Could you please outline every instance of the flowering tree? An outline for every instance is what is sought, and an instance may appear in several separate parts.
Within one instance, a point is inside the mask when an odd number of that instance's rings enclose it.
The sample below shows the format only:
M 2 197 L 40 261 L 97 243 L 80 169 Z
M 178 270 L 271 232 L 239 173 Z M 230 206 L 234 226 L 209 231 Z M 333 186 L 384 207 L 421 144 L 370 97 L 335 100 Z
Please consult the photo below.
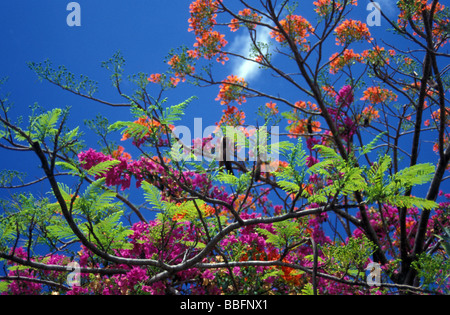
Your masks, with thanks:
M 49 62 L 29 64 L 40 78 L 76 94 L 113 108 L 130 107 L 130 119 L 110 124 L 106 117 L 98 117 L 87 125 L 100 137 L 99 148 L 85 148 L 80 128 L 68 129 L 69 109 L 42 110 L 34 108 L 27 123 L 10 117 L 7 99 L 1 99 L 1 149 L 32 152 L 38 157 L 44 176 L 35 182 L 46 181 L 51 185 L 49 194 L 17 193 L 3 204 L 0 226 L 0 258 L 6 263 L 0 284 L 2 294 L 40 294 L 46 292 L 72 294 L 338 294 L 449 293 L 450 247 L 449 193 L 443 189 L 449 177 L 449 67 L 441 66 L 450 55 L 445 49 L 450 37 L 448 9 L 438 1 L 398 0 L 398 21 L 383 20 L 408 50 L 372 37 L 367 24 L 351 18 L 357 0 L 319 0 L 314 3 L 314 15 L 310 21 L 292 1 L 252 1 L 194 0 L 190 5 L 189 32 L 193 34 L 194 44 L 174 50 L 167 56 L 167 72 L 133 76 L 138 89 L 130 96 L 121 92 L 124 58 L 118 53 L 102 65 L 111 72 L 112 84 L 126 100 L 121 105 L 96 98 L 96 85 L 86 77 L 77 80 L 65 67 L 53 68 Z M 170 106 L 162 96 L 183 82 L 199 86 L 217 86 L 217 105 L 224 108 L 213 133 L 185 144 L 176 132 L 178 123 L 195 98 Z M 216 79 L 212 69 L 229 64 L 233 58 L 259 67 L 272 86 L 254 84 L 236 74 Z M 11 170 L 2 171 L 2 188 L 25 188 L 35 183 L 21 181 L 21 174 Z M 249 54 L 230 51 L 227 39 L 239 32 L 248 36 Z M 283 137 L 282 141 L 263 146 L 252 141 L 262 137 L 268 139 Z M 265 132 L 274 125 L 285 127 L 285 133 Z M 368 279 L 367 271 L 379 276 L 374 286 Z M 260 106 L 252 122 L 250 105 Z M 277 151 L 279 159 L 265 159 L 268 153 Z M 109 139 L 121 136 L 121 146 Z M 75 260 L 80 268 L 67 267 Z M 234 126 L 232 137 L 225 131 Z M 248 149 L 246 158 L 239 153 Z M 139 155 L 132 157 L 131 148 Z M 268 34 L 263 42 L 260 34 Z

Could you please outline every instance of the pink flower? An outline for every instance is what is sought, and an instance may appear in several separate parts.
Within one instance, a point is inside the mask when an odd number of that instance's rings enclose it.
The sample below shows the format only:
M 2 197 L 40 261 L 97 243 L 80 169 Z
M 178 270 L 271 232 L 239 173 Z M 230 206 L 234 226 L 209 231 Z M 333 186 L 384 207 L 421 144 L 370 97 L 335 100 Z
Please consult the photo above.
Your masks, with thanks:
M 307 143 L 307 147 L 309 150 L 313 150 L 311 149 L 316 145 L 320 143 L 320 140 L 313 137 L 309 137 L 311 138 L 308 138 L 306 142 Z
M 204 271 L 201 276 L 203 276 L 201 277 L 205 279 L 214 280 L 215 278 L 215 277 L 211 270 L 209 269 L 205 271 Z
M 319 163 L 319 160 L 316 158 L 312 156 L 308 156 L 306 159 L 306 165 L 309 167 L 311 167 L 316 164 Z
M 343 87 L 336 96 L 336 98 L 335 100 L 338 107 L 342 106 L 346 107 L 350 105 L 354 100 L 354 96 L 352 87 L 349 85 L 347 85 Z

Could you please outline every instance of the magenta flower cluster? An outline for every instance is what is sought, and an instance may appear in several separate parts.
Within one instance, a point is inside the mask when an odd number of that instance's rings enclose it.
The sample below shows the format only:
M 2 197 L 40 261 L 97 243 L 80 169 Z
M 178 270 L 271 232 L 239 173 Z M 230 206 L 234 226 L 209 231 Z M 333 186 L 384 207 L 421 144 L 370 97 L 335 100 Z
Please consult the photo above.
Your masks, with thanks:
M 166 168 L 159 162 L 158 158 L 151 159 L 146 157 L 142 157 L 138 160 L 133 160 L 123 155 L 115 157 L 90 149 L 80 153 L 79 152 L 78 157 L 84 169 L 88 170 L 100 163 L 107 161 L 118 160 L 120 163 L 111 167 L 108 171 L 96 176 L 96 179 L 104 177 L 106 185 L 121 187 L 121 191 L 127 189 L 131 186 L 131 182 L 134 177 L 137 189 L 141 186 L 142 182 L 146 181 L 160 188 L 163 193 L 163 197 L 171 196 L 180 197 L 185 193 L 185 188 L 202 193 L 212 194 L 213 197 L 225 200 L 229 197 L 225 192 L 220 190 L 213 186 L 207 174 L 201 174 L 191 171 L 185 171 L 181 172 L 172 169 Z
M 354 93 L 352 87 L 346 84 L 338 93 L 335 98 L 336 107 L 334 108 L 329 107 L 328 112 L 331 116 L 335 122 L 337 130 L 344 141 L 349 142 L 352 138 L 352 137 L 356 132 L 357 128 L 357 124 L 353 120 L 348 114 L 349 109 L 351 104 L 354 100 Z

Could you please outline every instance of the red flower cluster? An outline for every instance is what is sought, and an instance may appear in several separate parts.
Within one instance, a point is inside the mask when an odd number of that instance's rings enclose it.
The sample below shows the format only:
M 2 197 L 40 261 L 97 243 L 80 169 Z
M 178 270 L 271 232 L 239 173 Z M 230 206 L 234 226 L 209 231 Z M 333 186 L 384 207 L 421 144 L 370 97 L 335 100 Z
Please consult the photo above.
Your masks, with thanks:
M 398 17 L 397 23 L 399 27 L 405 29 L 411 22 L 414 23 L 414 36 L 418 33 L 424 34 L 426 33 L 423 19 L 423 12 L 428 10 L 429 16 L 433 16 L 432 26 L 431 28 L 433 37 L 432 41 L 436 44 L 436 49 L 448 43 L 448 25 L 450 21 L 447 14 L 445 14 L 446 7 L 439 2 L 434 3 L 433 1 L 423 0 L 410 1 L 408 0 L 401 0 L 396 4 L 400 10 Z
M 285 20 L 280 20 L 281 30 L 273 30 L 270 34 L 273 39 L 274 37 L 276 41 L 282 43 L 288 42 L 286 36 L 292 39 L 299 46 L 301 50 L 306 51 L 310 49 L 310 47 L 307 43 L 307 37 L 315 31 L 311 25 L 304 17 L 297 15 L 288 15 Z
M 360 54 L 354 53 L 353 49 L 347 49 L 342 53 L 344 54 L 337 53 L 333 54 L 330 58 L 330 73 L 335 74 L 341 70 L 346 66 L 352 65 L 353 64 L 357 62 L 363 62 L 363 58 Z
M 195 51 L 190 54 L 197 56 L 202 56 L 207 59 L 217 56 L 217 61 L 223 63 L 229 59 L 222 50 L 228 43 L 225 39 L 223 34 L 213 30 L 214 26 L 218 23 L 216 21 L 218 5 L 218 1 L 208 0 L 196 0 L 190 4 L 190 11 L 191 17 L 188 19 L 190 26 L 188 30 L 193 31 L 196 36 Z
M 238 15 L 239 19 L 238 18 L 234 18 L 232 19 L 230 25 L 229 23 L 230 31 L 235 32 L 240 28 L 241 24 L 241 20 L 245 20 L 244 25 L 253 30 L 256 26 L 256 23 L 261 21 L 262 17 L 257 14 L 256 12 L 251 12 L 253 11 L 247 8 L 246 8 L 240 11 L 239 11 Z
M 378 104 L 383 103 L 387 101 L 393 101 L 397 100 L 397 95 L 391 91 L 387 89 L 383 89 L 379 87 L 368 87 L 363 93 L 363 97 L 360 99 L 364 101 L 367 100 L 373 104 Z
M 357 0 L 342 0 L 344 1 L 338 0 L 320 0 L 313 2 L 313 3 L 316 8 L 314 9 L 316 13 L 320 16 L 326 16 L 332 12 L 342 11 L 344 7 L 345 2 L 347 2 L 347 6 L 350 1 L 352 5 L 357 6 Z
M 246 102 L 246 98 L 243 94 L 243 91 L 248 85 L 243 78 L 240 78 L 235 75 L 229 75 L 223 82 L 220 87 L 220 90 L 216 100 L 221 102 L 222 105 L 227 105 L 233 101 L 236 101 L 240 106 L 244 102 Z
M 359 41 L 364 40 L 371 42 L 373 39 L 366 24 L 360 21 L 349 19 L 344 21 L 335 29 L 336 41 L 336 45 L 344 45 Z

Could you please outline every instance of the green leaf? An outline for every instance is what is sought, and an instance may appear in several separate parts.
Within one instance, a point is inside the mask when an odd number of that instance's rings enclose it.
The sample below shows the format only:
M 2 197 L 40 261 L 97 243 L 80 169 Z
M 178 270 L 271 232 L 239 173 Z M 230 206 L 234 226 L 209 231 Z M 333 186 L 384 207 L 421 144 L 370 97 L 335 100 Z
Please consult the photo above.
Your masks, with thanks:
M 206 244 L 202 243 L 203 242 L 189 241 L 183 241 L 182 243 L 187 246 L 189 247 L 193 247 L 197 249 L 202 249 L 206 248 Z
M 387 132 L 383 132 L 378 135 L 368 144 L 359 149 L 358 150 L 360 154 L 360 156 L 363 155 L 370 153 L 378 142 Z
M 342 158 L 333 148 L 321 145 L 315 145 L 313 149 L 318 150 L 320 155 L 325 159 L 337 159 L 341 160 Z
M 292 151 L 292 153 L 290 157 L 290 164 L 293 164 L 293 166 L 305 167 L 306 163 L 305 164 L 306 158 L 306 153 L 303 149 L 303 143 L 301 139 L 299 139 L 296 145 Z
M 63 112 L 60 108 L 56 108 L 52 110 L 40 115 L 36 117 L 31 117 L 30 135 L 32 139 L 42 141 L 46 137 L 50 135 L 55 135 L 57 131 L 55 128 L 55 126 Z M 25 140 L 22 136 L 16 135 L 17 140 Z
M 108 216 L 101 220 L 93 226 L 93 231 L 96 236 L 95 241 L 100 243 L 102 246 L 106 246 L 110 248 L 117 249 L 123 249 L 124 247 L 130 249 L 132 248 L 132 244 L 126 245 L 128 244 L 126 241 L 128 236 L 134 233 L 132 230 L 124 228 L 121 221 L 120 221 L 123 216 L 123 211 L 118 211 Z M 88 226 L 84 226 L 83 230 L 87 233 L 89 232 Z
M 274 277 L 279 278 L 284 274 L 283 270 L 279 269 L 273 269 L 273 270 L 266 272 L 265 272 L 261 278 L 261 280 L 265 280 L 269 278 L 270 277 Z
M 297 243 L 303 239 L 302 234 L 302 229 L 300 226 L 299 222 L 286 220 L 284 221 L 273 223 L 273 227 L 275 231 L 275 234 L 265 229 L 261 228 L 256 228 L 259 233 L 267 237 L 267 242 L 272 244 L 277 247 L 282 248 L 291 244 Z
M 51 225 L 47 226 L 47 230 L 50 234 L 50 237 L 53 238 L 60 240 L 63 240 L 67 242 L 71 241 L 76 240 L 78 239 L 76 235 L 74 234 L 72 230 L 67 224 L 64 225 L 60 224 L 62 225 L 57 224 L 59 225 Z
M 72 140 L 77 136 L 79 135 L 79 128 L 77 125 L 77 127 L 68 132 L 65 136 L 67 142 L 71 141 Z
M 438 207 L 438 204 L 434 201 L 416 197 L 410 196 L 399 195 L 395 195 L 393 196 L 389 196 L 386 198 L 388 203 L 399 207 L 403 207 L 410 208 L 415 207 L 419 209 L 430 210 L 434 209 L 434 208 Z
M 164 111 L 161 119 L 161 123 L 165 125 L 170 125 L 174 123 L 176 121 L 181 120 L 182 116 L 185 114 L 185 110 L 190 103 L 195 99 L 198 97 L 193 96 L 188 99 L 180 104 L 171 106 L 165 109 L 165 111 Z
M 128 127 L 131 122 L 127 121 L 117 121 L 109 126 L 108 130 L 111 131 L 116 131 L 126 127 Z
M 66 202 L 69 202 L 71 199 L 73 195 L 73 193 L 72 191 L 66 184 L 62 183 L 59 182 L 58 184 L 59 190 L 62 196 Z
M 98 164 L 92 167 L 88 170 L 87 171 L 88 174 L 94 176 L 99 176 L 103 175 L 107 172 L 114 166 L 121 163 L 120 161 L 116 160 L 108 160 L 110 161 L 105 161 Z
M 310 174 L 317 174 L 322 175 L 326 177 L 330 177 L 331 175 L 329 168 L 335 165 L 335 161 L 330 159 L 326 159 L 313 165 L 309 168 L 307 172 Z
M 252 177 L 252 173 L 251 171 L 249 172 L 240 174 L 239 178 L 229 173 L 221 172 L 220 172 L 216 175 L 216 179 L 220 182 L 222 183 L 231 185 L 232 187 L 236 189 L 236 193 L 240 193 L 246 190 L 248 187 L 250 183 Z
M 145 181 L 143 181 L 141 187 L 143 188 L 144 192 L 144 197 L 146 202 L 153 206 L 158 210 L 162 211 L 166 208 L 166 204 L 161 198 L 161 193 L 159 189 L 153 185 Z
M 236 176 L 231 174 L 232 173 L 224 172 L 219 172 L 216 176 L 216 178 L 220 183 L 235 186 L 237 185 L 239 180 Z
M 21 265 L 13 265 L 8 268 L 9 271 L 21 271 L 30 269 L 32 267 Z
M 10 283 L 9 281 L 0 281 L 0 292 L 6 292 L 8 291 L 8 287 Z
M 69 174 L 74 175 L 81 175 L 80 172 L 77 167 L 69 163 L 61 161 L 59 161 L 55 163 L 57 166 L 61 166 L 61 167 L 70 171 Z
M 62 112 L 62 110 L 58 108 L 56 108 L 44 114 L 38 116 L 35 121 L 35 124 L 37 128 L 46 128 L 50 129 L 54 128 Z
M 308 295 L 312 296 L 314 293 L 313 287 L 312 283 L 307 283 L 302 289 L 301 291 L 302 295 Z
M 426 163 L 422 164 L 418 164 L 404 169 L 400 171 L 392 177 L 392 183 L 400 187 L 409 188 L 417 185 L 421 185 L 427 183 L 431 181 L 434 175 L 435 171 L 435 166 L 430 163 Z M 391 188 L 391 186 L 388 187 Z
M 292 193 L 298 193 L 300 190 L 300 186 L 294 183 L 288 181 L 282 180 L 278 181 L 277 180 L 277 184 L 285 191 Z

